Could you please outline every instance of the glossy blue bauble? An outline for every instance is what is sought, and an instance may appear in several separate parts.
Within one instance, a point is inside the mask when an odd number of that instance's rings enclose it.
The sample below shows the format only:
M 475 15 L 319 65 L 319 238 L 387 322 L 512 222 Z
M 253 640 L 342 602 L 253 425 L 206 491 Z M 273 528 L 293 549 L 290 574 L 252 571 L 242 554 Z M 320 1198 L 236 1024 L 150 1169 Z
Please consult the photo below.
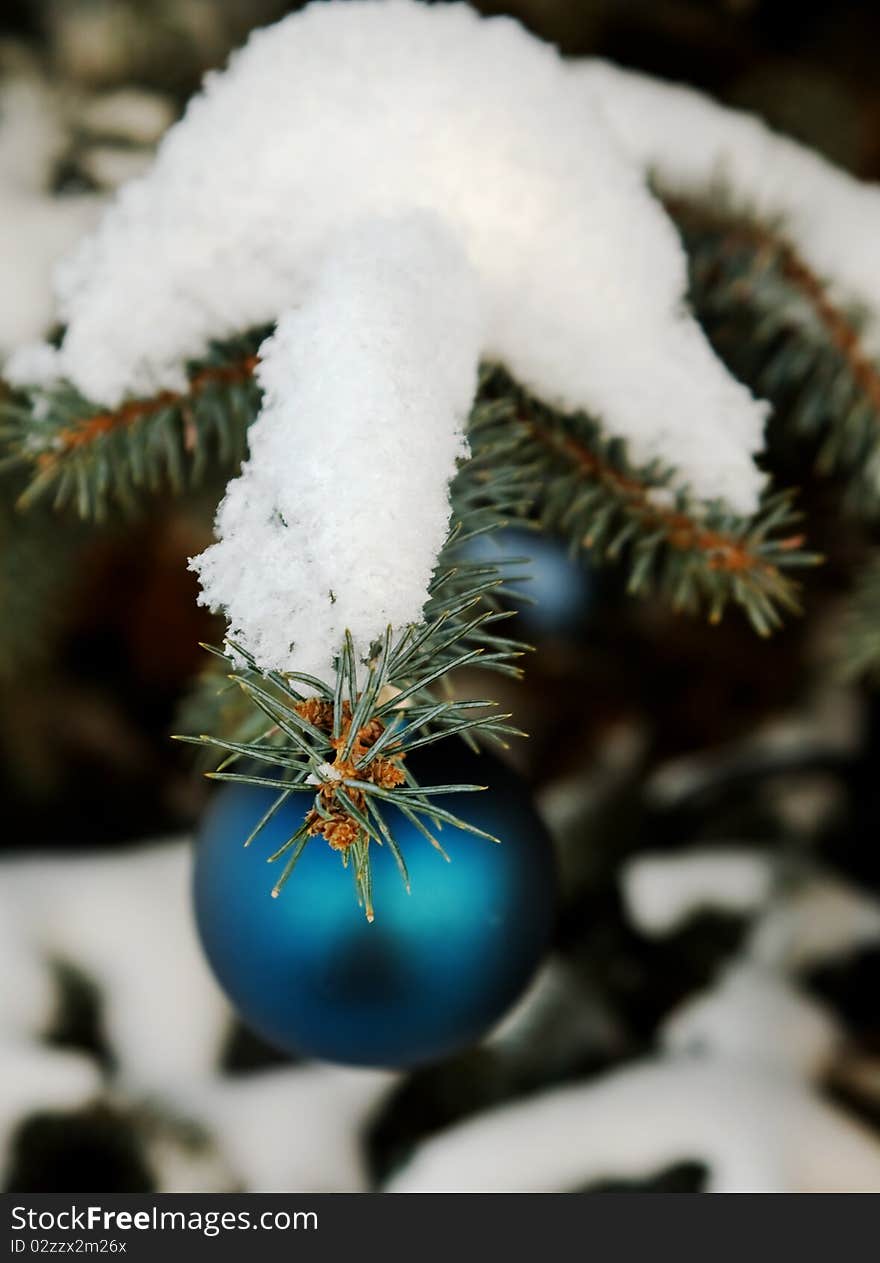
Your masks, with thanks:
M 406 1066 L 441 1058 L 475 1042 L 517 999 L 548 945 L 554 917 L 555 880 L 551 843 L 520 779 L 490 755 L 472 755 L 464 747 L 421 763 L 412 757 L 410 765 L 423 784 L 476 783 L 491 786 L 483 792 L 443 796 L 434 801 L 503 840 L 500 845 L 446 825 L 439 837 L 451 860 L 447 862 L 393 806 L 385 816 L 406 859 L 412 888 L 408 895 L 389 849 L 371 846 L 375 921 L 369 924 L 356 900 L 352 874 L 320 836 L 311 840 L 278 899 L 269 897 L 277 866 L 267 867 L 266 858 L 297 830 L 309 799 L 298 794 L 277 814 L 246 851 L 241 844 L 275 797 L 274 791 L 228 785 L 215 796 L 204 820 L 197 847 L 194 881 L 196 919 L 203 946 L 217 978 L 246 1024 L 276 1047 L 291 1053 L 357 1065 Z
M 511 576 L 522 576 L 522 582 L 510 583 L 530 601 L 516 604 L 520 633 L 536 640 L 548 637 L 575 637 L 584 627 L 595 597 L 595 577 L 582 554 L 573 558 L 565 541 L 541 531 L 514 527 L 506 527 L 471 538 L 462 548 L 462 557 L 472 561 L 502 563 L 521 556 L 529 560 L 521 565 L 504 565 L 502 572 Z

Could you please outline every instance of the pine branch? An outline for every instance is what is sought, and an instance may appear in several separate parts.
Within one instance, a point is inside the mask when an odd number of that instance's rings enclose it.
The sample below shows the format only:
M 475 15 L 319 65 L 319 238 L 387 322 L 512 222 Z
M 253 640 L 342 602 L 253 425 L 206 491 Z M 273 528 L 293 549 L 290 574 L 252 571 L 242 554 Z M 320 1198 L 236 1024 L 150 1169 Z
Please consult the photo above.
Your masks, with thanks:
M 767 634 L 780 624 L 782 611 L 798 611 L 797 586 L 787 572 L 818 560 L 803 550 L 804 536 L 792 530 L 797 519 L 789 492 L 770 496 L 755 519 L 742 520 L 720 505 L 699 506 L 683 491 L 672 491 L 674 471 L 655 466 L 640 470 L 629 465 L 623 443 L 605 438 L 596 423 L 582 414 L 566 416 L 548 408 L 518 389 L 502 369 L 488 369 L 484 375 L 477 405 L 471 418 L 472 478 L 481 481 L 487 496 L 499 495 L 498 511 L 534 513 L 547 530 L 566 535 L 574 548 L 588 547 L 594 557 L 626 561 L 631 593 L 660 592 L 678 609 L 691 612 L 706 608 L 712 621 L 718 621 L 730 601 L 741 607 L 759 634 Z M 513 476 L 495 482 L 496 469 L 507 469 Z
M 466 538 L 501 525 L 493 509 L 473 504 L 467 466 L 452 488 L 454 504 L 464 505 L 437 564 L 422 622 L 372 645 L 369 664 L 358 664 L 351 639 L 347 638 L 331 680 L 323 681 L 298 673 L 260 672 L 250 654 L 236 644 L 213 652 L 232 686 L 248 703 L 242 709 L 217 690 L 217 671 L 190 708 L 190 720 L 207 719 L 203 731 L 179 737 L 213 751 L 217 767 L 206 774 L 216 779 L 275 789 L 275 802 L 245 842 L 249 844 L 293 793 L 310 798 L 301 827 L 270 859 L 287 861 L 271 893 L 278 895 L 307 844 L 318 836 L 340 853 L 344 865 L 353 864 L 360 900 L 369 919 L 373 919 L 369 845 L 388 845 L 406 882 L 406 864 L 384 815 L 392 804 L 442 853 L 436 833 L 445 824 L 490 837 L 432 801 L 439 794 L 473 791 L 477 786 L 420 786 L 405 763 L 409 753 L 455 735 L 473 744 L 477 737 L 506 746 L 508 737 L 521 735 L 491 700 L 456 699 L 449 684 L 455 670 L 470 664 L 509 674 L 519 675 L 517 660 L 528 647 L 498 633 L 498 626 L 511 612 L 500 608 L 499 597 L 507 591 L 503 566 L 465 560 L 460 551 Z
M 301 826 L 271 859 L 285 861 L 272 893 L 279 893 L 307 845 L 320 837 L 352 865 L 366 915 L 372 917 L 370 846 L 388 845 L 405 879 L 406 865 L 385 816 L 391 804 L 434 846 L 443 823 L 472 828 L 435 802 L 436 787 L 420 787 L 406 762 L 409 753 L 451 736 L 502 742 L 515 731 L 488 701 L 457 700 L 450 684 L 456 670 L 473 664 L 516 676 L 524 646 L 504 634 L 502 597 L 516 580 L 507 567 L 467 560 L 467 540 L 517 516 L 568 536 L 574 548 L 589 547 L 594 556 L 625 561 L 632 592 L 659 591 L 681 610 L 705 608 L 716 621 L 730 601 L 740 606 L 763 635 L 779 624 L 782 611 L 798 608 L 791 570 L 815 560 L 803 551 L 788 495 L 771 497 L 754 520 L 744 521 L 718 505 L 705 506 L 675 487 L 674 470 L 632 467 L 622 442 L 610 439 L 586 415 L 564 415 L 533 399 L 500 368 L 484 368 L 469 427 L 472 451 L 451 487 L 455 526 L 437 564 L 421 622 L 371 647 L 369 666 L 356 662 L 353 644 L 347 640 L 328 681 L 291 673 L 262 673 L 243 647 L 215 651 L 227 679 L 209 676 L 192 707 L 189 721 L 203 720 L 185 739 L 213 752 L 214 778 L 275 789 L 274 804 L 248 841 L 293 794 L 308 798 Z M 36 467 L 35 477 L 22 499 L 31 507 L 50 495 L 58 508 L 73 502 L 82 517 L 101 517 L 113 502 L 132 507 L 142 489 L 169 483 L 180 492 L 244 451 L 247 426 L 260 408 L 254 356 L 265 331 L 255 331 L 237 342 L 215 347 L 207 361 L 191 367 L 188 393 L 130 402 L 112 413 L 95 409 L 68 389 L 20 398 L 7 408 L 5 433 L 19 460 Z
M 779 625 L 781 610 L 797 611 L 797 587 L 784 572 L 815 560 L 802 552 L 803 536 L 792 532 L 791 496 L 771 498 L 756 519 L 747 523 L 718 507 L 707 510 L 682 493 L 671 493 L 673 470 L 630 468 L 622 443 L 603 436 L 598 426 L 583 415 L 566 417 L 528 397 L 502 369 L 485 367 L 469 425 L 474 455 L 469 476 L 457 491 L 461 513 L 490 502 L 497 516 L 537 516 L 548 529 L 566 532 L 575 547 L 585 546 L 612 561 L 622 557 L 630 567 L 629 588 L 634 594 L 656 589 L 684 611 L 706 608 L 716 621 L 729 601 L 741 606 L 762 635 Z M 68 390 L 7 407 L 9 444 L 38 471 L 21 500 L 30 505 L 51 494 L 57 508 L 73 500 L 82 516 L 104 516 L 112 499 L 131 507 L 141 489 L 169 481 L 178 492 L 200 480 L 217 462 L 234 464 L 244 454 L 247 426 L 259 410 L 259 390 L 252 379 L 256 349 L 265 331 L 254 331 L 237 342 L 215 347 L 210 361 L 193 367 L 189 394 L 128 403 L 114 413 L 96 412 Z
M 822 279 L 805 262 L 780 225 L 767 224 L 737 208 L 724 193 L 715 189 L 705 203 L 669 196 L 665 204 L 680 228 L 689 258 L 692 302 L 716 349 L 735 374 L 773 402 L 784 424 L 817 444 L 817 470 L 824 475 L 837 474 L 846 477 L 852 508 L 873 515 L 880 507 L 880 370 L 861 343 L 861 316 L 834 303 Z
M 135 511 L 144 494 L 169 488 L 178 494 L 200 484 L 207 476 L 225 471 L 229 477 L 245 454 L 247 428 L 258 412 L 260 393 L 253 376 L 257 361 L 256 352 L 267 331 L 255 330 L 236 340 L 216 344 L 205 359 L 188 367 L 189 387 L 185 393 L 164 392 L 150 399 L 132 400 L 109 412 L 90 402 L 69 386 L 19 392 L 0 402 L 0 437 L 10 453 L 4 464 L 31 467 L 32 479 L 20 499 L 23 508 L 49 499 L 57 510 L 73 505 L 81 518 L 103 520 L 112 507 Z
M 214 778 L 277 790 L 268 818 L 294 793 L 311 797 L 302 825 L 273 858 L 288 857 L 273 893 L 278 894 L 308 842 L 319 835 L 353 865 L 361 901 L 371 918 L 370 844 L 390 846 L 405 880 L 406 866 L 384 814 L 392 804 L 436 847 L 442 823 L 471 828 L 432 801 L 437 788 L 418 785 L 405 762 L 411 752 L 451 736 L 504 742 L 514 731 L 488 701 L 457 700 L 449 685 L 456 670 L 470 664 L 518 676 L 518 659 L 526 647 L 500 632 L 510 611 L 501 605 L 516 580 L 516 562 L 487 563 L 468 560 L 464 545 L 477 534 L 495 529 L 512 515 L 533 513 L 536 504 L 546 525 L 566 531 L 580 545 L 588 531 L 591 548 L 632 552 L 632 585 L 639 591 L 653 581 L 668 589 L 677 604 L 689 607 L 706 598 L 716 618 L 729 598 L 742 604 L 758 629 L 767 632 L 778 620 L 778 609 L 794 607 L 793 589 L 780 567 L 808 562 L 797 536 L 776 537 L 792 518 L 787 498 L 778 496 L 758 521 L 744 526 L 718 510 L 696 518 L 684 496 L 661 498 L 669 479 L 659 470 L 641 474 L 626 467 L 621 445 L 603 441 L 596 426 L 584 417 L 564 417 L 531 400 L 500 370 L 485 370 L 471 426 L 473 457 L 463 465 L 451 488 L 455 525 L 437 563 L 422 623 L 374 646 L 366 677 L 348 640 L 336 663 L 335 678 L 324 682 L 295 673 L 260 673 L 252 657 L 237 646 L 214 653 L 250 706 L 242 709 L 214 677 L 202 687 L 190 718 L 206 721 L 188 740 L 214 752 Z

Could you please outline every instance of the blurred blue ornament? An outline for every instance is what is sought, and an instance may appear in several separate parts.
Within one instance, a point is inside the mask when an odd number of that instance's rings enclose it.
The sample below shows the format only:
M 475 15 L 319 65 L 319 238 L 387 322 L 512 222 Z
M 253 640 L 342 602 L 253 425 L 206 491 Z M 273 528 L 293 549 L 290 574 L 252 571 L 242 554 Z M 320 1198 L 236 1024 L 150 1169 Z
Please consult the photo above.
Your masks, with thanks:
M 593 601 L 595 582 L 593 574 L 583 555 L 572 557 L 566 541 L 540 531 L 514 527 L 505 527 L 475 536 L 463 545 L 461 553 L 464 560 L 502 564 L 505 576 L 510 576 L 510 586 L 523 594 L 527 601 L 513 600 L 509 602 L 517 608 L 522 634 L 536 638 L 576 635 L 583 627 Z
M 274 791 L 230 784 L 216 795 L 204 819 L 196 854 L 194 885 L 196 917 L 203 947 L 217 977 L 244 1021 L 271 1043 L 288 1052 L 357 1065 L 406 1066 L 442 1058 L 478 1040 L 519 996 L 548 946 L 555 912 L 555 874 L 551 843 L 521 780 L 492 756 L 472 754 L 463 746 L 427 760 L 410 759 L 411 768 L 423 783 L 478 783 L 492 786 L 484 792 L 443 796 L 434 801 L 502 840 L 501 845 L 445 825 L 439 838 L 451 859 L 448 863 L 397 810 L 389 806 L 386 819 L 407 861 L 412 889 L 408 894 L 388 847 L 371 846 L 375 921 L 369 924 L 356 900 L 352 875 L 322 837 L 312 838 L 278 899 L 269 897 L 277 873 L 264 862 L 301 824 L 305 800 L 297 794 L 278 812 L 246 851 L 241 843 L 276 796 Z

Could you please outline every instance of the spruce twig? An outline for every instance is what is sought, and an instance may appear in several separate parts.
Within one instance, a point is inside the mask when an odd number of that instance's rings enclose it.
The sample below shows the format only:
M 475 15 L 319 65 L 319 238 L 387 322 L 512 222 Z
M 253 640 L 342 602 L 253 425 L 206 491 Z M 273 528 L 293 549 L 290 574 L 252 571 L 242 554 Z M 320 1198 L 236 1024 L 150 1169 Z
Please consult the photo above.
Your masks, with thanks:
M 515 386 L 503 369 L 485 371 L 477 407 L 472 416 L 473 479 L 481 482 L 485 496 L 495 496 L 494 470 L 502 462 L 516 475 L 521 509 L 550 531 L 566 535 L 574 549 L 588 548 L 594 560 L 623 560 L 629 571 L 628 588 L 634 595 L 656 590 L 677 608 L 691 613 L 705 607 L 712 622 L 719 620 L 729 602 L 741 607 L 758 633 L 765 635 L 780 625 L 782 613 L 799 611 L 798 590 L 788 571 L 814 564 L 819 559 L 804 550 L 804 536 L 796 527 L 792 492 L 769 496 L 754 519 L 742 519 L 719 504 L 699 505 L 682 489 L 674 490 L 674 471 L 655 466 L 640 470 L 629 465 L 623 443 L 605 438 L 596 423 L 583 414 L 563 415 L 546 407 Z M 510 506 L 512 484 L 501 480 L 502 509 Z
M 692 302 L 717 351 L 735 374 L 774 403 L 779 424 L 815 444 L 817 471 L 823 475 L 841 475 L 846 481 L 851 506 L 859 513 L 875 515 L 880 507 L 880 369 L 862 343 L 862 314 L 835 301 L 821 277 L 805 262 L 781 225 L 767 222 L 736 203 L 722 188 L 702 201 L 674 196 L 665 198 L 666 206 L 680 228 L 689 259 Z
M 428 826 L 445 823 L 484 837 L 490 836 L 436 803 L 435 797 L 485 788 L 473 785 L 421 786 L 405 763 L 409 753 L 451 736 L 502 741 L 519 733 L 489 700 L 438 698 L 436 691 L 460 665 L 479 662 L 496 671 L 516 670 L 512 662 L 527 648 L 515 639 L 498 637 L 489 629 L 507 613 L 494 607 L 505 588 L 504 564 L 493 566 L 460 557 L 461 536 L 500 525 L 491 508 L 469 508 L 467 532 L 456 526 L 440 556 L 422 626 L 393 634 L 391 628 L 372 646 L 368 663 L 358 663 L 356 648 L 348 635 L 337 658 L 334 679 L 321 682 L 295 672 L 261 672 L 251 654 L 236 643 L 212 652 L 260 716 L 256 731 L 236 734 L 211 731 L 177 738 L 214 750 L 222 759 L 219 767 L 207 773 L 212 779 L 276 790 L 276 796 L 244 843 L 249 846 L 292 795 L 310 797 L 301 828 L 271 859 L 291 853 L 272 893 L 278 895 L 309 840 L 321 836 L 353 870 L 358 896 L 369 919 L 373 917 L 370 845 L 388 845 L 406 884 L 406 864 L 386 813 L 392 805 L 436 845 Z
M 245 455 L 247 427 L 258 412 L 260 393 L 254 378 L 257 350 L 267 331 L 261 328 L 235 340 L 215 344 L 203 360 L 188 367 L 189 387 L 185 393 L 163 392 L 149 399 L 130 400 L 112 411 L 93 404 L 68 385 L 15 392 L 0 401 L 0 438 L 7 450 L 6 462 L 31 469 L 31 480 L 19 499 L 23 508 L 48 500 L 57 510 L 72 506 L 82 519 L 104 520 L 114 508 L 129 512 L 136 510 L 144 495 L 166 488 L 181 494 L 220 470 L 230 474 Z

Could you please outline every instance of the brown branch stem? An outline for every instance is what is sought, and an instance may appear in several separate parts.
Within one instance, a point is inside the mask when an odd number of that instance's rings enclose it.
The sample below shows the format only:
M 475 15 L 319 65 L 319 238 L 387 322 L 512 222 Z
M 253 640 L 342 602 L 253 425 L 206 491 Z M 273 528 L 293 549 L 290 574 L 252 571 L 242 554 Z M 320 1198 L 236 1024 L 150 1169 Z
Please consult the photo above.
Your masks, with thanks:
M 624 474 L 603 460 L 594 452 L 570 435 L 559 437 L 546 433 L 530 418 L 521 417 L 533 438 L 566 458 L 592 481 L 599 481 L 615 493 L 649 527 L 663 529 L 668 545 L 681 552 L 697 551 L 706 555 L 710 569 L 743 575 L 759 570 L 765 574 L 777 573 L 777 567 L 755 553 L 747 538 L 709 529 L 682 511 L 664 507 L 650 498 L 650 488 L 631 475 Z M 798 535 L 777 542 L 777 548 L 793 552 L 804 544 L 804 536 Z
M 44 467 L 54 463 L 72 451 L 88 445 L 96 439 L 115 430 L 128 427 L 147 417 L 154 415 L 168 408 L 186 408 L 187 404 L 206 388 L 213 385 L 242 383 L 254 375 L 259 356 L 252 354 L 230 364 L 204 367 L 193 375 L 185 392 L 164 391 L 147 399 L 131 400 L 116 409 L 97 413 L 79 420 L 73 425 L 61 431 L 52 450 L 40 454 L 39 463 Z
M 683 223 L 701 224 L 721 234 L 731 243 L 744 243 L 756 256 L 776 260 L 783 274 L 810 306 L 826 332 L 830 343 L 846 362 L 853 377 L 876 411 L 880 414 L 880 371 L 864 350 L 858 329 L 848 315 L 831 299 L 823 282 L 786 237 L 765 224 L 742 217 L 727 215 L 688 199 L 669 196 L 663 201 L 675 219 Z

